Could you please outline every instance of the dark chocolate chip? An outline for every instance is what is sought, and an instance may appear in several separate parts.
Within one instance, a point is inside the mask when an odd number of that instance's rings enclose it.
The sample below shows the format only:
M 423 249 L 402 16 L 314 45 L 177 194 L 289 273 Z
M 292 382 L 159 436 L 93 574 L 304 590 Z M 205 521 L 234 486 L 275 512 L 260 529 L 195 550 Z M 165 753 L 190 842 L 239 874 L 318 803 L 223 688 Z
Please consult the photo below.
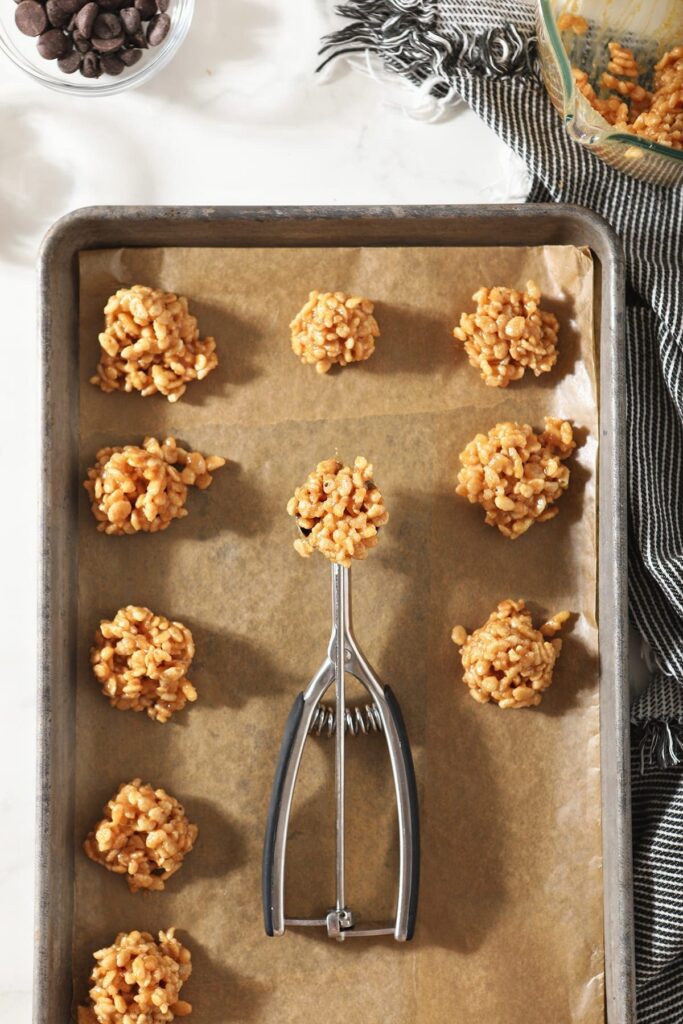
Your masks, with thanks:
M 112 38 L 104 39 L 94 36 L 92 39 L 92 48 L 100 53 L 112 53 L 120 49 L 124 42 L 124 34 L 122 33 Z
M 146 21 L 151 19 L 157 14 L 157 7 L 156 0 L 134 0 L 134 4 L 136 8 L 140 13 L 142 19 Z
M 102 39 L 111 39 L 121 34 L 122 27 L 121 22 L 118 16 L 112 13 L 99 14 L 95 20 L 93 28 L 93 36 Z
M 158 14 L 150 22 L 147 29 L 147 40 L 150 46 L 158 46 L 164 41 L 168 34 L 171 26 L 171 20 L 169 14 Z
M 105 54 L 100 59 L 100 64 L 103 72 L 109 75 L 116 76 L 120 75 L 124 71 L 125 66 L 119 55 L 113 54 Z
M 71 53 L 59 59 L 57 63 L 60 70 L 66 74 L 73 74 L 80 68 L 81 64 L 82 56 L 77 50 L 73 50 Z
M 87 39 L 90 39 L 93 33 L 94 25 L 99 13 L 98 4 L 91 0 L 78 13 L 76 17 L 76 27 L 79 33 Z
M 133 35 L 140 30 L 142 21 L 139 11 L 133 7 L 121 9 L 120 18 L 125 30 L 129 35 Z
M 25 35 L 34 37 L 39 36 L 48 28 L 48 19 L 45 8 L 35 0 L 22 0 L 15 9 L 15 22 L 20 31 Z
M 66 12 L 70 14 L 76 13 L 78 11 L 83 7 L 86 0 L 56 0 L 57 4 Z
M 58 28 L 66 28 L 72 17 L 70 13 L 64 10 L 57 0 L 48 0 L 45 9 L 51 26 Z
M 81 67 L 81 73 L 84 77 L 94 79 L 101 77 L 101 70 L 99 58 L 95 53 L 89 52 L 84 56 Z
M 130 35 L 130 42 L 136 47 L 142 49 L 146 49 L 148 45 L 144 29 L 141 27 L 139 31 Z
M 126 67 L 131 67 L 138 63 L 143 55 L 143 51 L 139 49 L 128 49 L 126 50 L 122 50 L 118 55 Z
M 67 38 L 60 29 L 49 29 L 39 36 L 37 45 L 40 55 L 47 60 L 54 60 L 64 56 L 68 51 L 69 48 Z
M 81 54 L 86 53 L 92 49 L 92 45 L 89 39 L 82 35 L 79 31 L 73 32 L 73 41 L 76 48 Z

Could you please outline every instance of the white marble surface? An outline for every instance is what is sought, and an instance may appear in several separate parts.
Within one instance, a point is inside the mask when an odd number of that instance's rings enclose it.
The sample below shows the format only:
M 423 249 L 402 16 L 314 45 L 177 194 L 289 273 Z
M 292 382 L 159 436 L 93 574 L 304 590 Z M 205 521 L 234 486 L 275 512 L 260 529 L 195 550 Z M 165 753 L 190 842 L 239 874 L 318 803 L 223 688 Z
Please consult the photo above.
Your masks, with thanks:
M 0 591 L 3 642 L 0 647 L 4 729 L 0 749 L 0 921 L 0 1022 L 22 1024 L 30 1019 L 33 936 L 33 882 L 36 646 L 37 495 L 39 436 L 37 369 L 39 357 L 35 325 L 36 257 L 42 236 L 56 219 L 72 209 L 91 204 L 312 204 L 459 203 L 506 201 L 523 196 L 524 180 L 518 162 L 470 112 L 458 109 L 434 125 L 413 119 L 407 111 L 420 100 L 413 89 L 387 88 L 341 67 L 321 83 L 314 76 L 318 38 L 333 22 L 330 0 L 200 0 L 189 39 L 172 64 L 141 91 L 107 99 L 75 99 L 49 92 L 2 59 L 0 63 L 0 345 L 13 367 L 0 399 L 0 448 L 6 483 L 0 507 L 0 535 L 5 539 Z

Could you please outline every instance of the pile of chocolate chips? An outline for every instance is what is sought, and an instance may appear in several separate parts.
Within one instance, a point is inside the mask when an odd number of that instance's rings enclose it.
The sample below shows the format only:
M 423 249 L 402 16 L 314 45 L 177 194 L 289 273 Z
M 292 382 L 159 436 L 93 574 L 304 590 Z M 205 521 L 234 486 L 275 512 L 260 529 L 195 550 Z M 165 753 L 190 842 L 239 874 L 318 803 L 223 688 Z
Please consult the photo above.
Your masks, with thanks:
M 86 78 L 98 78 L 103 74 L 117 76 L 140 60 L 144 49 L 162 44 L 172 26 L 168 11 L 170 0 L 15 0 L 16 4 L 15 22 L 22 33 L 37 38 L 37 48 L 43 58 L 56 61 L 62 73 L 72 74 L 78 71 Z

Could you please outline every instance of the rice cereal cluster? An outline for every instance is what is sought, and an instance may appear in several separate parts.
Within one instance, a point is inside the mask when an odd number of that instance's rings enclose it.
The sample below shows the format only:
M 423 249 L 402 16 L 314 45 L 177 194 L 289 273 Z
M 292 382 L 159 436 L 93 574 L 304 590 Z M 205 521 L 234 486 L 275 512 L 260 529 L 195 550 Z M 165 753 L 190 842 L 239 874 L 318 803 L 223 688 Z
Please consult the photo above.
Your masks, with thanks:
M 149 608 L 130 605 L 119 610 L 112 620 L 102 620 L 95 636 L 95 643 L 91 650 L 92 669 L 112 707 L 122 710 L 145 711 L 149 717 L 165 724 L 173 714 L 197 699 L 197 691 L 186 676 L 196 651 L 191 631 L 183 624 L 155 614 Z
M 303 363 L 315 365 L 317 372 L 326 374 L 334 363 L 342 366 L 366 360 L 374 353 L 375 339 L 380 333 L 378 325 L 373 314 L 375 305 L 368 299 L 357 296 L 348 296 L 342 292 L 324 292 L 312 291 L 307 302 L 290 324 L 292 349 Z
M 484 382 L 491 387 L 507 387 L 510 382 L 521 379 L 528 367 L 536 377 L 552 369 L 557 360 L 557 341 L 559 325 L 554 314 L 540 310 L 541 291 L 533 281 L 528 281 L 524 292 L 500 286 L 490 288 L 482 287 L 472 296 L 477 305 L 474 313 L 462 313 L 458 327 L 453 330 L 454 337 L 463 343 L 471 365 L 479 369 Z
M 155 789 L 138 778 L 121 786 L 118 792 L 105 806 L 103 819 L 97 823 L 84 842 L 84 849 L 89 858 L 117 874 L 126 875 L 131 893 L 143 890 L 163 891 L 167 880 L 179 870 L 187 853 L 192 850 L 198 833 L 197 825 L 189 823 L 181 804 L 162 789 Z
M 106 447 L 98 451 L 95 466 L 89 468 L 84 486 L 89 495 L 93 515 L 97 521 L 97 530 L 112 535 L 124 535 L 139 532 L 156 532 L 166 529 L 174 519 L 186 516 L 185 504 L 189 486 L 195 486 L 202 490 L 208 488 L 212 482 L 212 472 L 225 465 L 225 459 L 217 456 L 205 457 L 198 452 L 189 452 L 179 447 L 172 436 L 162 443 L 151 437 L 144 439 L 143 446 Z
M 516 539 L 535 523 L 552 519 L 559 512 L 555 504 L 568 487 L 570 471 L 563 463 L 575 448 L 572 426 L 568 421 L 546 417 L 544 431 L 537 436 L 529 425 L 512 422 L 497 423 L 486 435 L 478 434 L 460 454 L 461 469 L 458 474 L 457 494 L 484 507 L 486 524 L 497 527 L 507 538 Z
M 150 933 L 137 931 L 119 933 L 111 946 L 101 949 L 93 954 L 96 963 L 91 975 L 91 987 L 89 992 L 94 1018 L 99 1024 L 168 1024 L 178 1017 L 187 1017 L 192 1011 L 192 1004 L 180 999 L 181 989 L 192 973 L 191 953 L 175 936 L 175 928 L 160 932 L 156 941 Z M 85 1023 L 89 1016 L 89 1011 L 79 1012 L 79 1022 Z
M 610 41 L 608 45 L 609 58 L 606 71 L 600 75 L 598 94 L 587 73 L 579 68 L 572 69 L 576 86 L 592 106 L 609 123 L 621 131 L 634 134 L 678 150 L 683 149 L 683 44 L 666 52 L 654 67 L 653 88 L 651 92 L 636 81 L 641 75 L 641 70 L 632 51 L 617 41 Z M 589 27 L 587 21 L 579 16 L 564 14 L 557 20 L 558 28 L 584 35 Z
M 145 397 L 159 392 L 171 402 L 177 401 L 184 393 L 189 382 L 204 379 L 218 364 L 215 340 L 211 336 L 201 341 L 196 318 L 190 314 L 187 298 L 141 285 L 135 285 L 130 288 L 123 288 L 110 297 L 105 308 L 105 329 L 99 336 L 101 351 L 97 372 L 90 380 L 104 392 L 121 391 L 138 391 Z
M 536 630 L 531 616 L 523 600 L 516 601 L 509 599 L 501 602 L 483 625 L 468 636 L 464 626 L 455 626 L 452 632 L 452 640 L 460 649 L 465 682 L 472 698 L 482 704 L 494 701 L 501 709 L 517 709 L 537 706 L 541 701 L 543 692 L 551 685 L 554 667 L 562 645 L 561 639 L 552 639 L 569 617 L 568 610 L 558 613 Z
M 336 459 L 329 459 L 319 463 L 315 470 L 311 472 L 303 485 L 297 488 L 287 507 L 288 514 L 297 518 L 299 527 L 306 536 L 295 541 L 294 546 L 298 553 L 308 558 L 316 549 L 331 561 L 349 567 L 352 559 L 365 559 L 370 549 L 376 546 L 378 528 L 387 523 L 389 518 L 382 495 L 372 482 L 372 467 L 365 458 L 358 456 L 352 467 L 343 465 Z

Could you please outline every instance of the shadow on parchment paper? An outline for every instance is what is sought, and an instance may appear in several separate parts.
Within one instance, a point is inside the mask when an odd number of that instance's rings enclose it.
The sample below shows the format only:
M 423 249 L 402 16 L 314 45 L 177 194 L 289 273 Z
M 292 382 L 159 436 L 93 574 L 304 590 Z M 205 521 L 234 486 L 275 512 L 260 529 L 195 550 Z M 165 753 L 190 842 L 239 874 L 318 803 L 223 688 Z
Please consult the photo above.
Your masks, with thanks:
M 302 682 L 283 672 L 264 650 L 244 637 L 208 629 L 191 619 L 185 618 L 186 623 L 192 631 L 196 645 L 196 653 L 190 675 L 200 689 L 202 704 L 212 708 L 226 706 L 238 709 L 243 708 L 254 697 L 271 697 L 274 693 L 289 692 L 295 695 Z
M 561 717 L 577 705 L 580 690 L 593 686 L 599 670 L 599 657 L 590 651 L 579 637 L 571 634 L 578 617 L 573 615 L 558 635 L 562 640 L 562 650 L 554 668 L 552 685 L 535 711 L 547 717 Z M 572 665 L 571 673 L 563 673 L 563 666 Z M 567 676 L 573 675 L 576 681 L 570 686 Z M 537 618 L 534 613 L 534 622 L 542 620 Z
M 246 846 L 243 834 L 237 823 L 224 813 L 220 806 L 211 801 L 193 796 L 187 801 L 182 802 L 189 820 L 197 824 L 199 830 L 196 844 L 193 850 L 187 857 L 180 871 L 167 884 L 177 889 L 196 878 L 222 878 L 245 864 L 247 856 Z
M 219 361 L 217 366 L 203 381 L 189 383 L 182 400 L 186 404 L 194 407 L 204 405 L 209 398 L 227 396 L 231 388 L 248 384 L 262 374 L 262 370 L 255 364 L 254 357 L 264 336 L 254 325 L 208 303 L 191 300 L 190 311 L 197 318 L 201 338 L 212 337 L 216 339 L 216 349 Z
M 184 519 L 172 522 L 166 533 L 173 531 L 174 538 L 179 539 L 189 535 L 201 541 L 224 533 L 231 533 L 245 537 L 252 537 L 272 527 L 272 514 L 269 502 L 258 486 L 255 474 L 246 472 L 240 464 L 230 460 L 230 452 L 205 451 L 204 455 L 219 454 L 226 459 L 226 465 L 215 471 L 212 484 L 207 490 L 202 492 L 193 487 L 188 488 L 187 508 L 189 513 Z M 193 446 L 184 439 L 177 436 L 176 441 L 180 447 L 193 451 Z
M 261 1020 L 262 1004 L 268 993 L 265 985 L 253 979 L 248 979 L 225 967 L 219 956 L 215 956 L 190 933 L 179 936 L 191 951 L 193 972 L 182 992 L 182 996 L 192 1003 L 194 1016 L 207 1024 L 227 1024 L 231 1022 L 247 1022 Z
M 574 298 L 565 294 L 559 299 L 543 296 L 541 301 L 542 309 L 555 315 L 559 323 L 558 344 L 558 360 L 551 372 L 535 377 L 529 369 L 520 381 L 515 382 L 509 387 L 521 391 L 529 388 L 554 390 L 563 379 L 571 374 L 576 364 L 581 359 L 581 336 L 576 326 L 576 310 Z M 568 410 L 565 415 L 570 415 Z
M 472 549 L 456 545 L 432 551 L 428 568 L 424 567 L 425 544 L 430 551 L 431 537 L 458 536 L 459 505 L 453 494 L 408 494 L 392 495 L 392 516 L 404 525 L 405 536 L 400 536 L 401 568 L 414 581 L 395 620 L 392 632 L 392 661 L 401 683 L 402 703 L 416 764 L 421 803 L 421 877 L 416 942 L 464 952 L 478 948 L 495 920 L 504 896 L 499 851 L 501 822 L 504 818 L 498 784 L 499 766 L 490 763 L 488 754 L 474 729 L 464 729 L 454 690 L 455 664 L 447 609 L 453 579 L 461 576 L 463 555 Z M 403 645 L 407 642 L 413 657 L 406 659 Z M 476 796 L 485 792 L 485 801 Z
M 449 326 L 443 319 L 427 315 L 423 312 L 388 303 L 376 302 L 375 313 L 381 333 L 377 340 L 375 354 L 364 366 L 364 371 L 373 374 L 412 374 L 416 373 L 433 374 L 437 371 L 454 366 L 454 345 Z

